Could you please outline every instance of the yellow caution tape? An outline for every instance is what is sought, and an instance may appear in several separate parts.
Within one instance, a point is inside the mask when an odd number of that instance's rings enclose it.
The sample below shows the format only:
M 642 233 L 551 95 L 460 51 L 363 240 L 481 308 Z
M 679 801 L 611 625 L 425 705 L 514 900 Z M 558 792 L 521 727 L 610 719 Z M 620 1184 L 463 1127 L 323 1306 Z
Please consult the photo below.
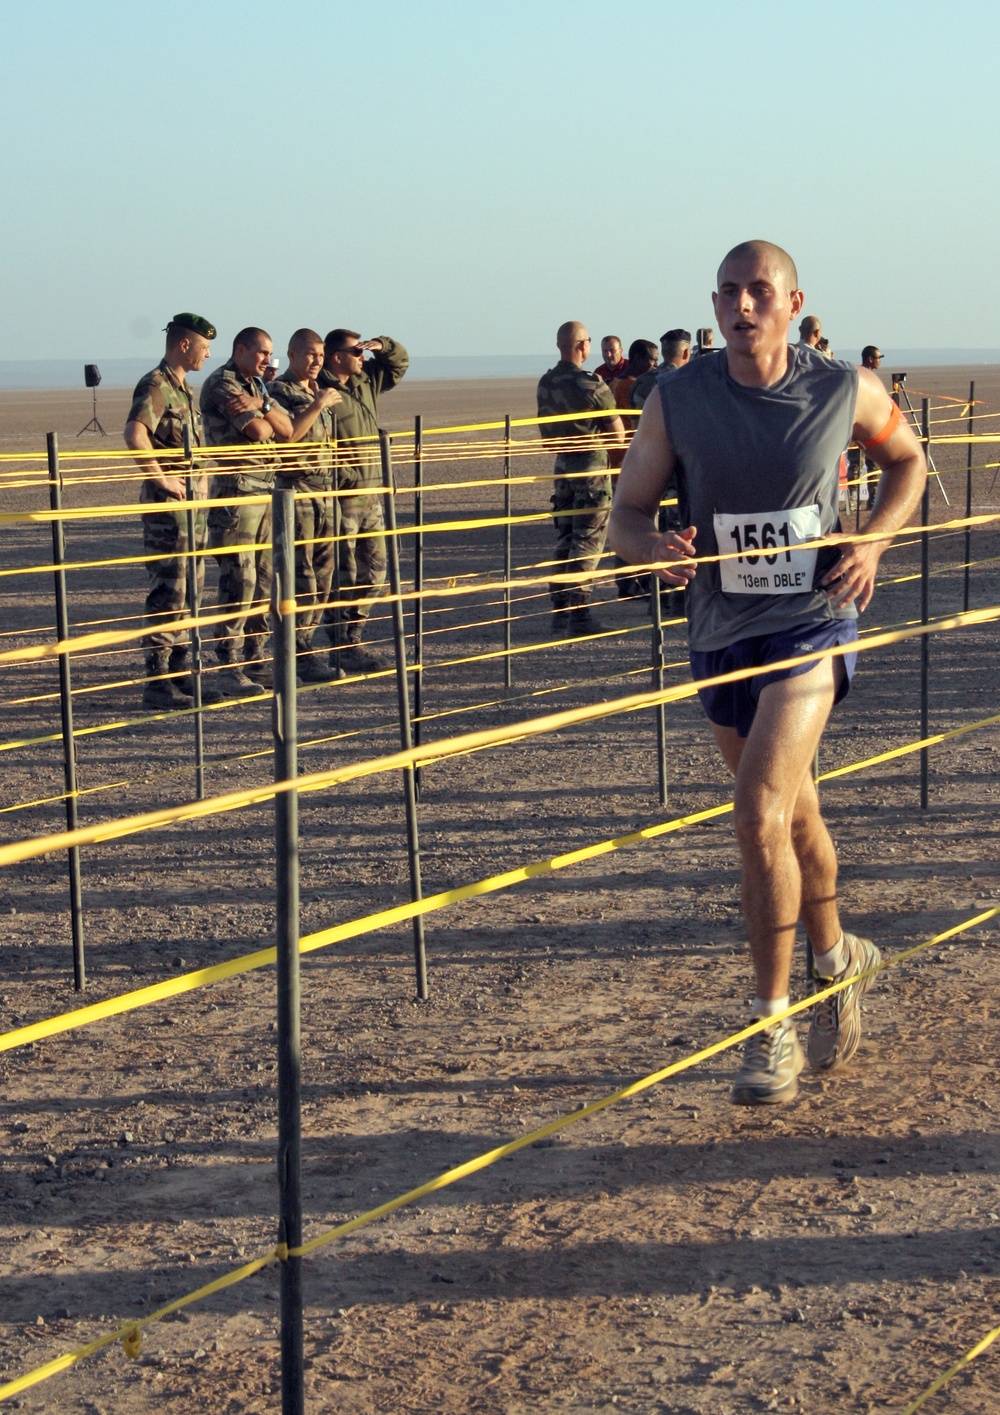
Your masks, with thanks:
M 902 1411 L 900 1415 L 912 1415 L 924 1405 L 926 1401 L 939 1391 L 968 1365 L 972 1361 L 988 1349 L 1000 1336 L 1000 1325 L 990 1331 L 950 1368 L 934 1380 L 929 1387 Z
M 827 648 L 766 665 L 742 669 L 705 679 L 549 714 L 533 720 L 479 731 L 332 769 L 303 775 L 292 781 L 251 788 L 138 815 L 0 846 L 0 866 L 73 847 L 119 839 L 152 829 L 264 803 L 289 790 L 308 792 L 382 773 L 413 767 L 432 759 L 549 733 L 582 723 L 690 698 L 701 688 L 749 679 L 765 671 L 772 672 L 880 647 L 929 634 L 994 622 L 1000 617 L 1000 605 L 985 609 L 970 611 L 926 624 L 872 636 L 866 640 Z
M 239 1283 L 280 1258 L 277 1246 L 267 1254 L 252 1261 L 195 1291 L 160 1308 L 146 1316 L 121 1323 L 112 1331 L 97 1339 L 59 1357 L 12 1381 L 0 1386 L 0 1401 L 6 1400 L 45 1381 L 76 1364 L 87 1357 L 120 1342 L 128 1353 L 130 1342 L 135 1348 L 141 1340 L 141 1329 L 175 1312 Z
M 134 641 L 145 636 L 148 631 L 144 628 L 78 636 L 55 644 L 38 645 L 0 652 L 0 663 L 39 660 L 58 657 L 62 653 L 85 652 Z M 534 513 L 518 517 L 494 517 L 436 523 L 398 529 L 397 535 L 415 534 L 419 530 L 466 530 L 547 520 L 550 513 Z M 508 581 L 488 581 L 490 588 L 525 588 L 533 585 L 565 582 L 576 584 L 608 578 L 608 570 L 571 573 L 565 572 Z M 1000 520 L 1000 513 L 989 513 L 932 524 L 927 527 L 902 527 L 894 536 L 938 535 Z M 885 541 L 884 534 L 867 532 L 858 534 L 840 533 L 793 546 L 795 552 L 847 543 L 854 544 Z M 430 599 L 467 594 L 470 586 L 452 586 L 408 592 L 399 595 L 400 601 L 409 602 L 419 598 Z M 616 572 L 642 572 L 671 567 L 675 562 L 663 561 L 620 566 Z M 158 623 L 158 629 L 180 632 L 192 628 L 191 617 Z M 739 551 L 699 557 L 699 563 L 706 564 L 741 558 Z M 221 612 L 214 615 L 200 615 L 197 622 L 206 625 L 222 622 L 227 616 Z M 244 546 L 227 548 L 227 553 L 260 548 L 249 543 Z M 360 533 L 359 538 L 379 536 L 381 532 Z M 396 596 L 382 595 L 381 599 L 388 603 L 395 602 Z M 36 566 L 31 571 L 51 570 L 51 566 Z M 579 510 L 568 515 L 585 515 L 587 511 Z M 102 562 L 85 562 L 90 568 Z
M 442 1173 L 433 1179 L 320 1234 L 295 1248 L 281 1243 L 261 1257 L 158 1309 L 146 1317 L 127 1321 L 109 1333 L 0 1387 L 0 1402 L 44 1381 L 120 1339 L 128 1354 L 137 1354 L 141 1329 L 208 1296 L 239 1283 L 271 1263 L 306 1256 L 398 1210 L 455 1183 L 638 1094 L 737 1045 L 780 1020 L 795 1016 L 864 979 L 905 961 L 998 915 L 1000 909 L 993 907 L 862 972 L 810 995 L 771 1017 L 762 1018 L 723 1039 L 628 1084 L 614 1092 Z M 957 1365 L 955 1371 L 991 1342 L 993 1333 Z
M 616 838 L 593 843 L 552 857 L 320 930 L 301 938 L 299 948 L 301 955 L 454 905 L 506 889 L 520 883 L 729 814 L 734 807 L 731 801 L 652 825 Z M 200 969 L 0 1034 L 0 1053 L 149 1005 L 276 962 L 276 948 L 272 946 L 207 968 Z M 846 776 L 1000 722 L 999 714 L 821 773 L 820 782 Z

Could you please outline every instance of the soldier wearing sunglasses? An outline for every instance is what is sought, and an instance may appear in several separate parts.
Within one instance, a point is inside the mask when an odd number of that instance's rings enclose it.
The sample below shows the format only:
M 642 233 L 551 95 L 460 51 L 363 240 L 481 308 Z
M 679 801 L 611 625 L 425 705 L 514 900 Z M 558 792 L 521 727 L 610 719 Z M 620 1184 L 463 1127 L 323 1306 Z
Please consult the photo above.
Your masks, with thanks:
M 323 617 L 329 632 L 333 627 L 333 616 L 339 615 L 344 642 L 335 665 L 348 674 L 369 673 L 384 667 L 384 659 L 362 647 L 363 630 L 373 604 L 386 583 L 386 555 L 381 495 L 382 481 L 378 439 L 378 401 L 381 394 L 393 388 L 406 373 L 409 361 L 405 347 L 385 335 L 362 341 L 358 332 L 338 327 L 327 334 L 324 344 L 324 366 L 318 377 L 318 386 L 336 389 L 343 395 L 336 409 L 337 457 L 337 486 L 343 494 L 337 497 L 336 518 L 339 524 L 339 564 L 342 607 L 327 610 Z

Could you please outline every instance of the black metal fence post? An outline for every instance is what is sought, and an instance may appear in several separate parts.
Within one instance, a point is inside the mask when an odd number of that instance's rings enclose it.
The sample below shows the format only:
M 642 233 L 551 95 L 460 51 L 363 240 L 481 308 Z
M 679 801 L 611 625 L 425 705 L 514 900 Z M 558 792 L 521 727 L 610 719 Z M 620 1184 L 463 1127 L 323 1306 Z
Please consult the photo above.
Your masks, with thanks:
M 380 429 L 379 437 L 384 493 L 388 567 L 389 571 L 395 653 L 397 696 L 401 744 L 404 751 L 410 750 L 413 744 L 407 673 L 405 638 L 401 592 L 400 560 L 396 521 L 390 435 Z M 411 899 L 414 903 L 422 899 L 419 835 L 414 768 L 407 766 L 403 772 Z M 418 914 L 413 920 L 413 933 L 417 994 L 421 1000 L 426 1000 L 428 993 L 427 972 L 423 917 Z
M 929 536 L 927 528 L 929 520 L 929 479 L 925 486 L 921 504 L 921 621 L 924 626 L 929 622 Z M 929 730 L 929 634 L 921 634 L 920 675 L 920 733 L 922 740 L 927 738 Z M 929 751 L 926 746 L 920 749 L 920 805 L 923 810 L 928 809 L 928 785 Z M 922 403 L 921 429 L 925 452 L 929 455 L 930 440 L 929 427 L 929 398 L 923 398 Z
M 971 527 L 968 523 L 971 517 L 972 503 L 972 485 L 973 445 L 971 441 L 974 427 L 974 412 L 975 382 L 970 380 L 969 393 L 968 432 L 970 440 L 967 446 L 966 509 L 965 513 L 967 522 L 964 540 L 965 551 L 963 607 L 964 612 L 969 611 L 970 599 L 971 541 Z
M 195 748 L 196 799 L 203 800 L 205 796 L 204 739 L 202 689 L 202 676 L 203 668 L 201 635 L 197 621 L 199 609 L 198 578 L 198 563 L 196 555 L 196 517 L 192 504 L 195 499 L 194 483 L 195 464 L 189 423 L 183 427 L 184 452 L 187 464 L 185 473 L 186 521 L 188 555 L 186 565 L 187 609 L 192 622 L 190 632 L 192 666 Z
M 423 589 L 424 583 L 423 546 L 423 507 L 422 496 L 423 474 L 422 439 L 422 416 L 416 414 L 414 432 L 414 621 L 414 709 L 413 736 L 414 744 L 419 746 L 422 740 L 423 682 Z M 419 801 L 421 783 L 421 772 L 418 766 L 414 772 L 416 794 Z
M 279 1134 L 278 1138 L 279 1242 L 297 1249 L 302 1243 L 300 986 L 299 965 L 299 872 L 297 790 L 280 791 L 275 798 L 278 1074 Z M 274 697 L 272 703 L 275 783 L 294 781 L 297 775 L 297 750 L 294 537 L 294 492 L 280 489 L 272 495 L 273 557 L 272 617 L 274 641 Z M 304 1415 L 304 1380 L 302 1258 L 288 1255 L 280 1267 L 282 1415 Z
M 69 636 L 65 573 L 65 543 L 61 512 L 61 479 L 57 433 L 48 433 L 47 438 L 48 466 L 53 554 L 57 640 L 64 644 Z M 66 826 L 70 832 L 78 828 L 78 803 L 70 660 L 68 652 L 58 654 L 64 774 Z M 80 852 L 78 846 L 68 850 L 74 985 L 75 991 L 82 991 L 86 985 Z
M 511 591 L 510 587 L 512 567 L 511 519 L 512 509 L 511 466 L 511 417 L 509 413 L 505 415 L 504 445 L 505 451 L 503 468 L 504 486 L 504 515 L 505 521 L 504 544 L 504 589 L 503 602 L 504 624 L 504 685 L 508 690 L 512 684 L 512 644 Z

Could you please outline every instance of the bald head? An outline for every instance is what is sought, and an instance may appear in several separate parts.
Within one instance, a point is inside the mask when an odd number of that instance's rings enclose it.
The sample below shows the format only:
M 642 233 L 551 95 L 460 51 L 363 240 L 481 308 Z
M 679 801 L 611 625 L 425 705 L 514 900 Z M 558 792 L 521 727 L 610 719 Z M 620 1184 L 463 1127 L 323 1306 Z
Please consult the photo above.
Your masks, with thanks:
M 721 285 L 724 270 L 731 265 L 742 264 L 750 260 L 759 261 L 768 267 L 773 277 L 782 284 L 787 292 L 798 289 L 798 278 L 795 264 L 787 252 L 773 243 L 760 240 L 751 240 L 739 244 L 730 250 L 724 258 L 719 268 L 717 279 Z
M 575 347 L 584 340 L 589 341 L 589 336 L 585 326 L 581 323 L 576 321 L 568 321 L 561 325 L 557 331 L 556 340 L 557 348 L 564 358 L 568 358 Z
M 806 316 L 799 322 L 799 330 L 800 338 L 805 342 L 817 342 L 821 333 L 821 322 L 818 317 L 812 316 Z

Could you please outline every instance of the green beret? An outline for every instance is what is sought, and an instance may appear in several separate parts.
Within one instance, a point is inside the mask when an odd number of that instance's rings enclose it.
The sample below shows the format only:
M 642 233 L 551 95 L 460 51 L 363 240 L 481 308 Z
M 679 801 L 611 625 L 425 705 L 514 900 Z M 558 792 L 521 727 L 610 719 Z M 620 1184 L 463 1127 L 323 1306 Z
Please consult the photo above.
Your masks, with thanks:
M 197 334 L 209 340 L 213 340 L 217 334 L 216 328 L 202 317 L 190 312 L 185 312 L 172 316 L 168 330 L 180 327 Z

